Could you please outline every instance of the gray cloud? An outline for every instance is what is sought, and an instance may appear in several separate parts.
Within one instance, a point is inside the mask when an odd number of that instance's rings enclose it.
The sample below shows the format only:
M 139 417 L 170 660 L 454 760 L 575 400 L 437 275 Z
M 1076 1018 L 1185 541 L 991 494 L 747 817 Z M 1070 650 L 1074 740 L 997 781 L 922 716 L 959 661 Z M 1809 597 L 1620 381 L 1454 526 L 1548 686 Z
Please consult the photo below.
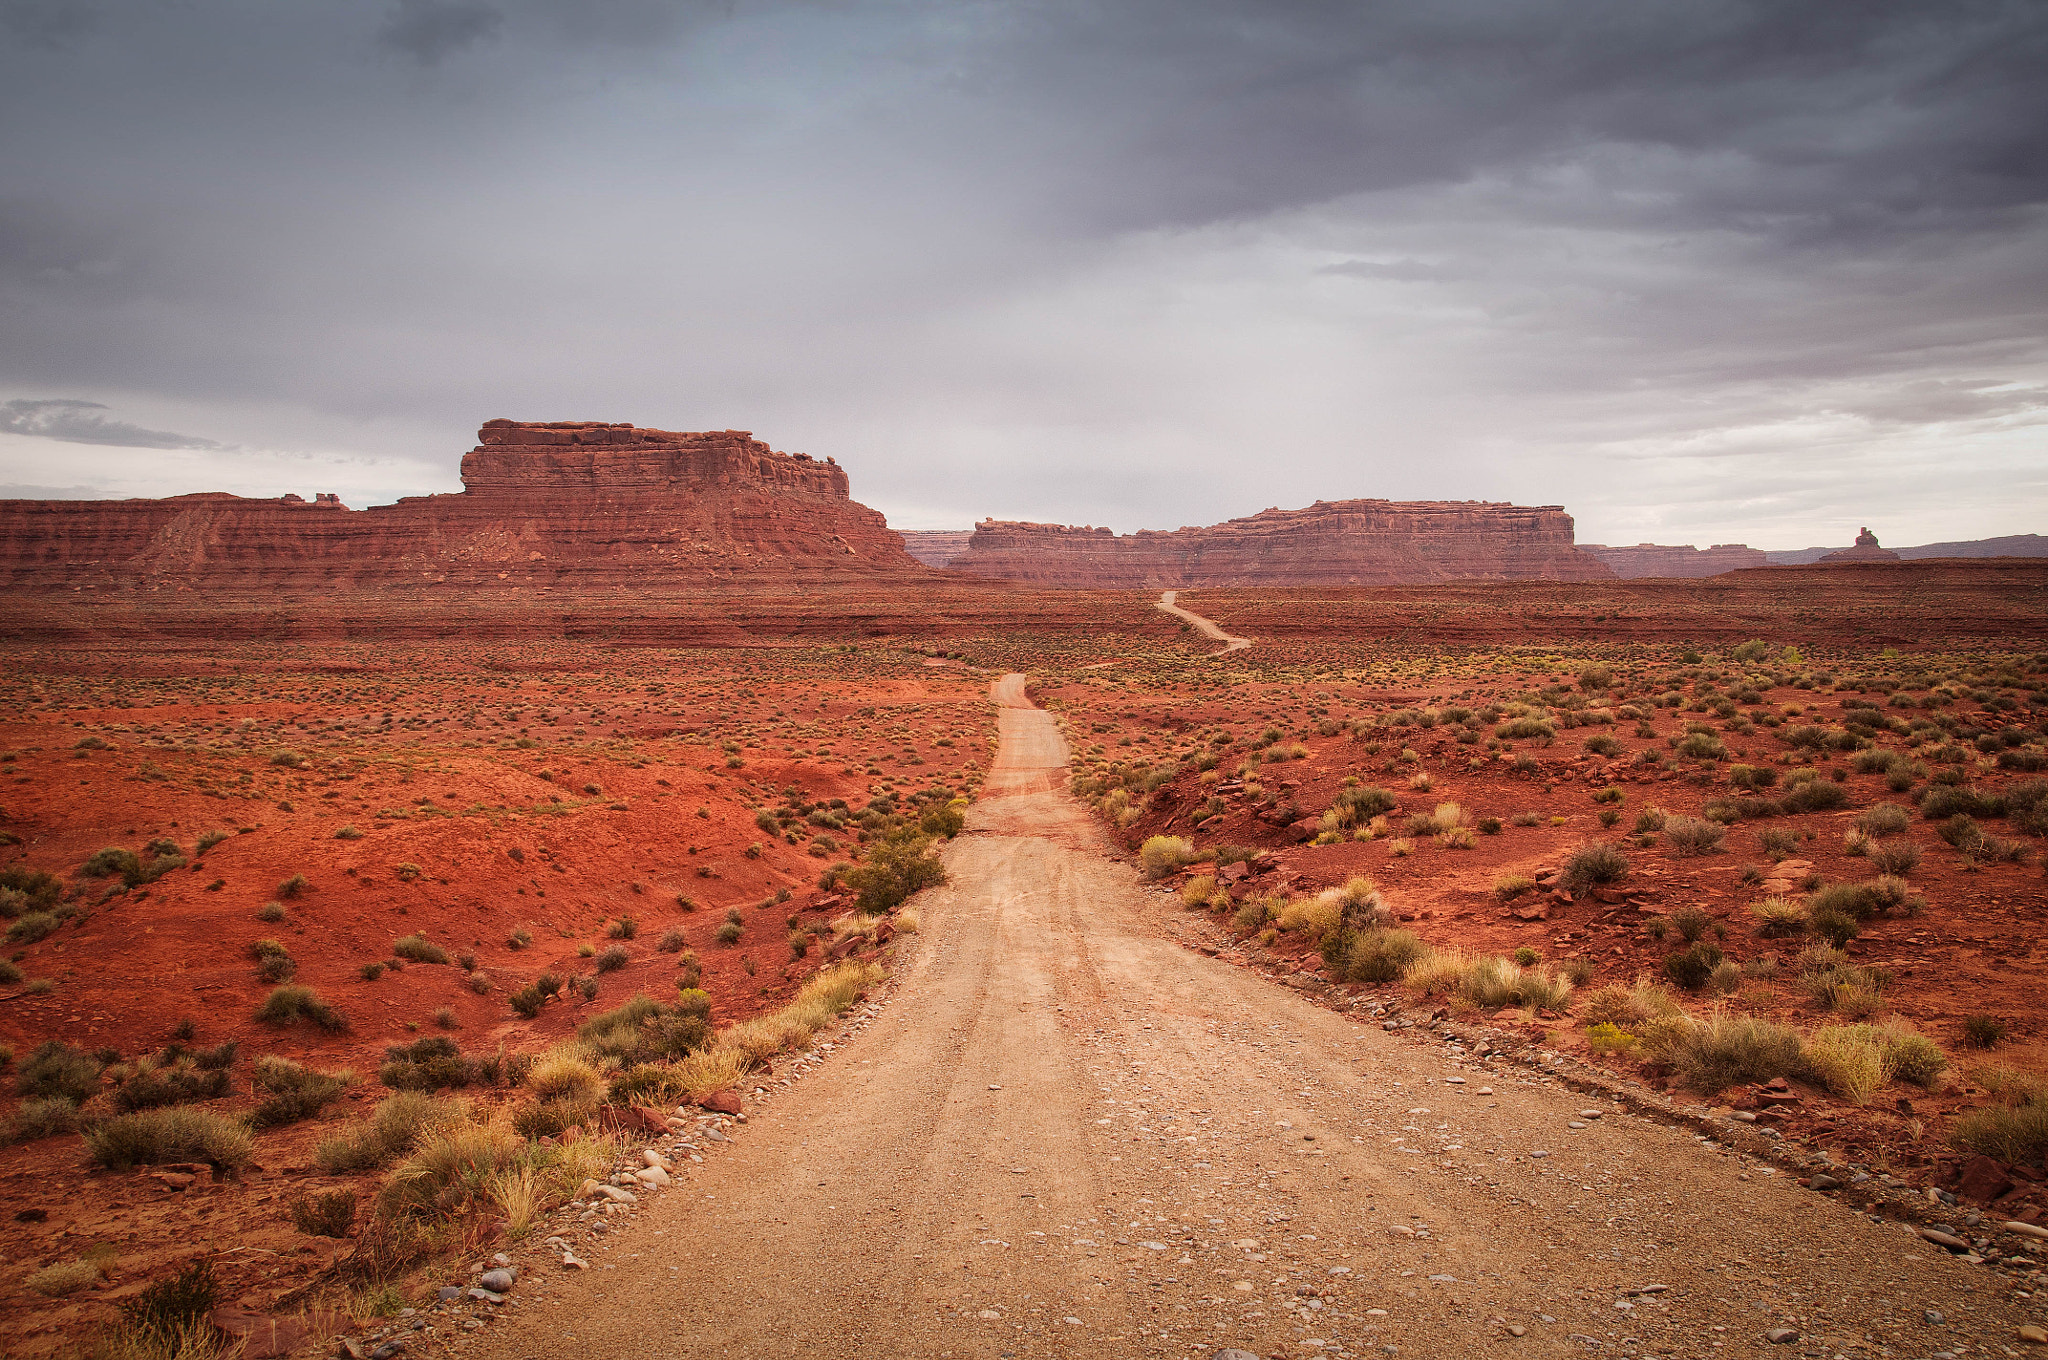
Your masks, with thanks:
M 498 35 L 505 19 L 502 13 L 490 5 L 459 0 L 397 0 L 377 35 L 377 43 L 382 49 L 407 56 L 425 66 L 435 65 L 458 52 Z
M 75 399 L 14 399 L 0 404 L 0 432 L 45 438 L 70 443 L 153 449 L 218 450 L 225 446 L 215 441 L 168 431 L 152 430 L 96 414 L 109 408 L 100 403 Z
M 386 7 L 104 0 L 60 34 L 19 0 L 0 17 L 24 28 L 0 54 L 0 250 L 0 386 L 90 393 L 231 438 L 252 483 L 317 466 L 429 469 L 421 490 L 447 490 L 477 420 L 496 414 L 754 429 L 780 446 L 839 456 L 861 497 L 909 522 L 963 525 L 985 513 L 1163 527 L 1347 494 L 1566 501 L 1589 539 L 1823 542 L 1887 512 L 1915 518 L 1888 535 L 1913 542 L 2037 528 L 2048 503 L 2038 457 L 2048 366 L 2048 16 L 2023 0 L 1654 0 L 1619 8 L 1566 0 L 1022 0 L 775 0 L 677 5 L 648 0 L 400 0 Z M 0 467 L 0 477 L 41 485 L 41 469 Z

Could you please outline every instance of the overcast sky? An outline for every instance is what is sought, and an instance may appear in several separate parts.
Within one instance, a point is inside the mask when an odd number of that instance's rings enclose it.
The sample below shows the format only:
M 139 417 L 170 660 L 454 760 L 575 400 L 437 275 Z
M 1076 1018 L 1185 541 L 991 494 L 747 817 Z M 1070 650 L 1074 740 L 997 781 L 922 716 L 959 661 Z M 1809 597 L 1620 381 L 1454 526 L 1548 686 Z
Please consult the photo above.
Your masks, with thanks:
M 0 0 L 0 495 L 338 492 L 354 506 L 460 487 L 456 468 L 484 418 L 608 419 L 673 429 L 748 428 L 777 448 L 837 457 L 860 499 L 905 528 L 965 527 L 983 515 L 1159 529 L 1348 496 L 1564 503 L 1587 541 L 1843 543 L 1863 524 L 1897 544 L 2048 529 L 2048 4 L 1803 0 L 1136 0 L 979 4 L 971 0 L 393 0 Z

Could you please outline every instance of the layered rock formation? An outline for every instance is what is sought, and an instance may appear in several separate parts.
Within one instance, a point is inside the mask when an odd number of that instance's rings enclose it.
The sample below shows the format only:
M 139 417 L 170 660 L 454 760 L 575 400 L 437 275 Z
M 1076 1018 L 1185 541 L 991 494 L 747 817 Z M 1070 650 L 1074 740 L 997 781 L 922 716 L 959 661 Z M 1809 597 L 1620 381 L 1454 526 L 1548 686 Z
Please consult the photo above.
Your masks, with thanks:
M 880 514 L 850 500 L 847 476 L 833 461 L 774 451 L 744 431 L 678 433 L 593 422 L 527 423 L 493 419 L 462 463 L 463 493 L 404 498 L 395 504 L 353 512 L 333 497 L 253 499 L 212 492 L 150 501 L 0 501 L 0 582 L 11 588 L 380 587 L 445 583 L 642 584 L 659 577 L 685 584 L 770 571 L 786 575 L 923 573 Z
M 1851 548 L 1828 554 L 1819 560 L 1824 564 L 1849 564 L 1873 562 L 1895 562 L 1900 560 L 1898 554 L 1882 548 L 1877 538 L 1867 527 L 1863 527 Z
M 1740 544 L 1718 544 L 1704 550 L 1688 545 L 1669 546 L 1642 543 L 1628 547 L 1581 543 L 1580 549 L 1604 562 L 1621 578 L 1697 579 L 1720 574 L 1725 571 L 1770 565 L 1765 552 Z
M 948 531 L 923 531 L 899 530 L 907 551 L 918 561 L 935 568 L 944 568 L 965 551 L 972 536 L 972 530 Z
M 1609 567 L 1573 546 L 1573 520 L 1558 506 L 1524 507 L 1501 503 L 1346 500 L 1290 511 L 1272 509 L 1217 525 L 1116 535 L 1110 529 L 985 520 L 976 527 L 965 552 L 951 562 L 951 570 L 1051 587 L 1177 588 L 1247 586 L 1414 584 L 1465 579 L 1578 581 L 1613 579 Z

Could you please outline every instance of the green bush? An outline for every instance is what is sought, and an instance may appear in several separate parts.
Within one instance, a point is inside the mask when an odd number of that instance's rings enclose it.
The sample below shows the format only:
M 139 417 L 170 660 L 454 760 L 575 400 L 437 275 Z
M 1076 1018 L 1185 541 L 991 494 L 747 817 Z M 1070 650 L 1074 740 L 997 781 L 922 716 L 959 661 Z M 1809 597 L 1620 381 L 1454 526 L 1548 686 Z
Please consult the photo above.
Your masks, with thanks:
M 945 867 L 932 851 L 930 838 L 920 835 L 896 835 L 873 847 L 866 862 L 847 872 L 844 879 L 856 894 L 856 910 L 871 915 L 890 911 L 922 889 L 946 882 Z
M 1879 803 L 1863 811 L 1852 822 L 1853 827 L 1874 839 L 1901 834 L 1910 824 L 1910 817 L 1906 809 L 1890 803 Z
M 1843 785 L 1816 779 L 1795 784 L 1781 795 L 1779 802 L 1784 812 L 1791 814 L 1838 810 L 1847 805 L 1848 795 Z
M 1702 856 L 1719 850 L 1725 837 L 1726 827 L 1711 821 L 1671 815 L 1666 819 L 1663 830 L 1666 841 L 1679 853 L 1691 856 Z
M 86 1132 L 85 1149 L 89 1159 L 112 1170 L 127 1170 L 134 1166 L 189 1161 L 203 1161 L 218 1169 L 233 1172 L 248 1161 L 254 1148 L 250 1132 L 242 1123 L 207 1111 L 186 1107 L 170 1107 L 117 1116 Z
M 1375 786 L 1361 786 L 1339 790 L 1333 802 L 1332 808 L 1340 827 L 1347 830 L 1393 810 L 1399 801 L 1385 789 Z
M 1555 738 L 1555 727 L 1549 722 L 1533 716 L 1523 716 L 1498 724 L 1495 730 L 1496 737 L 1503 740 L 1526 740 Z
M 1139 852 L 1140 861 L 1147 877 L 1154 879 L 1162 878 L 1180 869 L 1193 860 L 1196 848 L 1183 837 L 1160 835 L 1146 839 Z
M 187 1055 L 165 1060 L 151 1060 L 139 1065 L 137 1070 L 114 1089 L 112 1100 L 118 1110 L 128 1112 L 193 1103 L 225 1096 L 229 1089 L 229 1076 L 225 1069 L 202 1069 Z

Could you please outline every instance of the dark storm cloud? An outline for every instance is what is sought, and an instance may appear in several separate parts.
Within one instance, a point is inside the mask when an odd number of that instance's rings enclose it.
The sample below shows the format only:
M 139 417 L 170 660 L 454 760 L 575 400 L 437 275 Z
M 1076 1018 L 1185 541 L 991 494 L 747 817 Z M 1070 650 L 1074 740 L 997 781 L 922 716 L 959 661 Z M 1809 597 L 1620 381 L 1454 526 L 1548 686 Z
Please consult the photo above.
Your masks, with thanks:
M 322 449 L 343 477 L 424 467 L 435 483 L 349 482 L 381 492 L 445 489 L 475 420 L 497 414 L 755 429 L 781 446 L 840 455 L 861 498 L 922 522 L 965 524 L 984 512 L 1165 526 L 1344 494 L 1508 498 L 1571 503 L 1592 538 L 1753 536 L 1893 508 L 1943 519 L 1904 541 L 1968 536 L 1971 516 L 2026 520 L 2048 508 L 2038 450 L 2048 387 L 2048 12 L 2035 0 L 1773 4 L 1757 0 L 1406 0 L 1369 4 L 1274 0 L 732 0 L 385 0 L 380 4 L 0 0 L 0 398 L 65 391 L 233 440 L 207 474 L 261 480 L 265 448 Z M 0 470 L 22 484 L 67 481 L 19 464 Z
M 0 404 L 0 432 L 41 437 L 61 442 L 152 449 L 217 450 L 225 447 L 216 441 L 173 432 L 147 429 L 136 425 L 107 418 L 97 413 L 108 409 L 100 403 L 74 399 L 15 399 Z

